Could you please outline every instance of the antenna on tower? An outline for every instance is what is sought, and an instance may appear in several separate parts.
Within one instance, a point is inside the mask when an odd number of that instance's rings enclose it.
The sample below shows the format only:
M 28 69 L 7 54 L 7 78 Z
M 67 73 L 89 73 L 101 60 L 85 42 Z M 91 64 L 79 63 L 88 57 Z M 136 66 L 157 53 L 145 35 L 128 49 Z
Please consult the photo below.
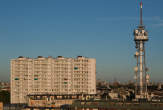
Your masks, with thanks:
M 143 9 L 142 11 L 143 7 L 142 4 L 143 6 L 142 0 L 141 0 L 140 5 L 140 26 L 143 26 L 143 17 L 142 19 Z

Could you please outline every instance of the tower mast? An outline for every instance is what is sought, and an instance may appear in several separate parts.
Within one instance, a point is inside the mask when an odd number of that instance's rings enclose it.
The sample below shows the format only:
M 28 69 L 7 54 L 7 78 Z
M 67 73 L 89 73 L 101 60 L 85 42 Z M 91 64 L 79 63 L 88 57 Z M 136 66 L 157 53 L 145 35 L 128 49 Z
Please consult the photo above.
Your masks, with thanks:
M 145 93 L 146 95 L 146 73 L 145 52 L 145 42 L 148 41 L 148 34 L 143 25 L 143 20 L 142 16 L 143 12 L 143 6 L 142 6 L 143 4 L 141 0 L 140 5 L 140 23 L 137 29 L 134 30 L 134 40 L 136 44 L 136 50 L 137 50 L 135 55 L 137 59 L 137 65 L 135 71 L 136 75 L 139 71 L 139 93 L 141 97 L 141 98 L 145 98 L 146 97 Z

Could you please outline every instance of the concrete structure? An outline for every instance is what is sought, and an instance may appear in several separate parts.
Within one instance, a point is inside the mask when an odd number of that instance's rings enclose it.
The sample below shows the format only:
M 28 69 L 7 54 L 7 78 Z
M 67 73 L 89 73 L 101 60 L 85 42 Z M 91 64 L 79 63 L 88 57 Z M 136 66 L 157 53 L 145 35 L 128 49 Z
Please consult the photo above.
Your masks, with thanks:
M 34 59 L 30 58 L 26 58 L 21 56 L 19 57 L 11 60 L 11 102 L 12 104 L 17 103 L 27 103 L 27 95 L 30 94 L 54 94 L 58 95 L 71 94 L 96 94 L 96 60 L 92 58 L 88 58 L 80 56 L 76 58 L 65 58 L 61 56 L 59 56 L 56 58 L 49 57 L 47 58 L 40 56 L 39 57 Z

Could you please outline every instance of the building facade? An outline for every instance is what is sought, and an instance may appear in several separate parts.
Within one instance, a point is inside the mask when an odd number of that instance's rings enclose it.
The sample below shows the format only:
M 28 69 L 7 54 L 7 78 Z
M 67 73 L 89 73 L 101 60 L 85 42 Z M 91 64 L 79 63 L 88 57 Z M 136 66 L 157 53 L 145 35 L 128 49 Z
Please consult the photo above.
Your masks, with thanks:
M 58 58 L 47 57 L 37 56 L 39 57 L 34 59 L 32 58 L 28 58 L 20 56 L 20 57 L 11 60 L 11 102 L 12 104 L 17 103 L 27 103 L 27 95 L 34 94 L 53 94 L 57 95 L 72 94 L 96 94 L 96 60 L 92 58 L 88 58 L 80 56 L 76 58 L 65 58 L 61 56 L 56 57 Z

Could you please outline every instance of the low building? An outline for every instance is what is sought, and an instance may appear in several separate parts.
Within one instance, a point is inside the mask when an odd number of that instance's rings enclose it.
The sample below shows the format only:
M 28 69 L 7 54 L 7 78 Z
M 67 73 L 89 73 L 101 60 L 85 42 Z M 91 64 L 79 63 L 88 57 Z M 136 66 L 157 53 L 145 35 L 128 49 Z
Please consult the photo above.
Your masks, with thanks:
M 109 93 L 110 98 L 114 100 L 118 100 L 119 98 L 118 97 L 118 93 L 112 92 Z
M 48 94 L 44 94 L 38 95 L 40 94 L 36 95 L 36 94 L 34 95 L 28 95 L 28 106 L 24 108 L 26 109 L 23 110 L 39 109 L 50 109 L 61 108 L 62 106 L 69 105 L 69 106 L 73 104 L 74 101 L 79 100 L 89 100 L 94 98 L 94 95 L 88 95 L 82 94 L 72 95 L 74 94 L 68 95 L 60 95 Z

